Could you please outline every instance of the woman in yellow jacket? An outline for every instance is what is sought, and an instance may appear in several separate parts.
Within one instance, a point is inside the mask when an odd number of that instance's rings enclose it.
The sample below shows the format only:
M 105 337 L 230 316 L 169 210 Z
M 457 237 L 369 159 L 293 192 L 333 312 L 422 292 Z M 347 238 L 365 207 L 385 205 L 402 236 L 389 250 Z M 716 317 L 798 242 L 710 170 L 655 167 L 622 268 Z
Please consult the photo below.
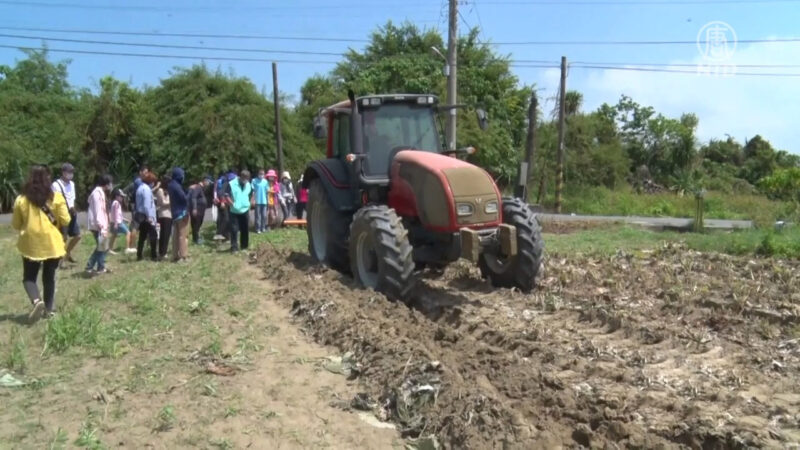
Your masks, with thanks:
M 17 247 L 23 258 L 23 285 L 33 307 L 29 317 L 31 321 L 37 320 L 45 314 L 52 315 L 54 307 L 55 277 L 60 260 L 66 254 L 66 250 L 63 237 L 60 231 L 62 227 L 67 226 L 71 219 L 64 195 L 51 191 L 51 174 L 45 166 L 35 165 L 31 169 L 21 195 L 16 199 L 13 210 L 12 227 L 19 232 Z M 39 270 L 42 269 L 42 280 L 44 291 L 43 301 L 40 296 L 37 281 Z

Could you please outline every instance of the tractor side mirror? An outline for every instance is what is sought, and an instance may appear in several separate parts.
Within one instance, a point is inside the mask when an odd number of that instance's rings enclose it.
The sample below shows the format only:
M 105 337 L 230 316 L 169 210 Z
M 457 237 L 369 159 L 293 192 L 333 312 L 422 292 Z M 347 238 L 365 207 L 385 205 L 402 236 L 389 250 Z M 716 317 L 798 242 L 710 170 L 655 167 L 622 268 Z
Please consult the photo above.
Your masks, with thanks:
M 482 109 L 477 109 L 476 114 L 478 122 L 480 129 L 484 131 L 488 129 L 489 124 L 488 115 L 486 111 Z
M 324 121 L 321 116 L 316 116 L 313 121 L 313 136 L 317 139 L 323 139 L 327 137 L 326 129 Z

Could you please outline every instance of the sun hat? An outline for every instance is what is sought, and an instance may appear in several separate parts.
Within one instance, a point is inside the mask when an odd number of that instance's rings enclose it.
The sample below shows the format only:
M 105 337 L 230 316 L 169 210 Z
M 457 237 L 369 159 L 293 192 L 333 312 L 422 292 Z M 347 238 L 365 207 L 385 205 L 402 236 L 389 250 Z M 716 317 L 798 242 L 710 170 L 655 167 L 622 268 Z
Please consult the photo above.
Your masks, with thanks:
M 268 179 L 270 177 L 277 177 L 276 171 L 272 169 L 268 170 L 266 177 L 267 175 Z
M 283 171 L 281 175 L 281 178 L 287 178 L 291 179 L 290 173 L 287 171 Z

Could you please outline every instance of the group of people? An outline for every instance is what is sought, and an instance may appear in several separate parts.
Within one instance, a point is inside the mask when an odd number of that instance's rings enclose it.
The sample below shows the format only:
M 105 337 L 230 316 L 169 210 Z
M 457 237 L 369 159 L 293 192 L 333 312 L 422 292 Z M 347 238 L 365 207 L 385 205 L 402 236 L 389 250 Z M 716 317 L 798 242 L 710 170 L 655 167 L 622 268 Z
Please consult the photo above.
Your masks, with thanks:
M 302 219 L 308 194 L 306 189 L 300 188 L 296 196 L 289 172 L 283 172 L 279 182 L 275 170 L 260 170 L 254 180 L 248 170 L 224 173 L 215 183 L 209 175 L 184 188 L 185 171 L 178 167 L 172 169 L 170 176 L 160 178 L 146 165 L 142 165 L 133 183 L 124 189 L 114 188 L 111 175 L 100 175 L 87 200 L 87 227 L 95 241 L 95 246 L 87 262 L 85 272 L 92 276 L 109 272 L 106 262 L 107 254 L 114 254 L 118 238 L 124 237 L 125 253 L 136 254 L 138 260 L 145 260 L 145 245 L 149 246 L 148 258 L 154 261 L 166 260 L 172 238 L 172 262 L 182 262 L 188 259 L 189 228 L 195 245 L 203 243 L 200 233 L 209 204 L 207 196 L 213 183 L 213 208 L 216 213 L 217 239 L 230 239 L 231 251 L 247 250 L 249 246 L 250 210 L 255 212 L 255 233 L 261 233 L 283 224 L 293 210 L 298 218 Z M 64 263 L 76 263 L 73 253 L 82 237 L 76 207 L 75 168 L 67 162 L 61 168 L 61 177 L 52 182 L 49 167 L 34 164 L 14 205 L 12 225 L 19 233 L 18 248 L 23 258 L 23 285 L 31 303 L 30 320 L 53 316 L 56 271 Z M 43 292 L 38 291 L 37 280 L 41 270 Z M 127 206 L 130 212 L 130 220 L 124 212 Z
M 258 170 L 257 177 L 251 180 L 249 190 L 246 194 L 251 197 L 250 206 L 246 212 L 252 209 L 254 213 L 254 229 L 257 234 L 269 231 L 270 227 L 275 227 L 283 225 L 293 212 L 298 219 L 302 219 L 307 201 L 308 193 L 307 189 L 302 188 L 303 176 L 298 183 L 299 187 L 297 194 L 288 171 L 283 171 L 279 182 L 275 169 Z M 230 203 L 233 197 L 232 186 L 236 187 L 234 182 L 238 177 L 241 184 L 248 181 L 241 179 L 245 172 L 249 181 L 250 173 L 246 171 L 238 175 L 233 170 L 220 175 L 215 184 L 213 199 L 217 214 L 217 231 L 215 239 L 224 240 L 230 234 L 229 227 L 232 222 L 229 216 Z M 237 216 L 236 220 L 245 220 Z

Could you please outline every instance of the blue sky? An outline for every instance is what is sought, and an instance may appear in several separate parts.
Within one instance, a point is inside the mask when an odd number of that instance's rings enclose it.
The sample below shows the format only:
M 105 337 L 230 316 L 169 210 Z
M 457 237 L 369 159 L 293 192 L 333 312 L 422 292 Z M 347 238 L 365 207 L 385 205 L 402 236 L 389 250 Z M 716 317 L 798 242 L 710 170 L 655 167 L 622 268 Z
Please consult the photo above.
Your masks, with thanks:
M 441 0 L 342 0 L 337 2 L 316 0 L 234 1 L 178 1 L 10 0 L 0 2 L 0 27 L 72 29 L 114 31 L 293 36 L 365 39 L 372 30 L 390 20 L 401 22 L 407 19 L 421 27 L 446 31 L 447 4 Z M 694 41 L 703 25 L 714 20 L 729 23 L 740 40 L 800 37 L 800 0 L 732 0 L 728 2 L 693 0 L 650 3 L 633 0 L 568 0 L 561 2 L 538 0 L 462 0 L 460 30 L 479 25 L 482 39 L 494 42 L 543 41 Z M 669 116 L 693 111 L 700 117 L 699 137 L 704 140 L 729 134 L 741 141 L 760 133 L 778 147 L 800 154 L 800 129 L 795 122 L 800 113 L 800 77 L 711 76 L 707 75 L 570 68 L 567 88 L 583 92 L 587 111 L 605 102 L 615 103 L 623 93 Z M 667 69 L 695 71 L 694 66 L 704 60 L 695 44 L 683 45 L 499 45 L 495 48 L 517 60 L 558 61 L 563 54 L 572 62 L 684 64 Z M 137 85 L 155 85 L 175 66 L 191 66 L 192 60 L 142 58 L 54 53 L 53 59 L 71 58 L 70 81 L 77 86 L 95 87 L 99 78 L 109 74 Z M 0 29 L 0 34 L 73 39 L 338 53 L 362 43 L 68 34 Z M 800 73 L 800 68 L 752 68 L 747 65 L 800 64 L 800 42 L 758 44 L 740 42 L 728 64 L 735 64 L 738 72 Z M 48 41 L 50 48 L 137 53 L 231 56 L 289 60 L 336 61 L 336 56 L 235 53 L 226 51 L 144 48 Z M 279 64 L 280 90 L 297 98 L 302 82 L 311 74 L 328 72 L 332 64 L 283 62 Z M 267 62 L 220 62 L 208 60 L 208 65 L 251 78 L 258 87 L 271 92 L 271 70 Z M 548 111 L 558 85 L 558 70 L 514 67 L 522 83 L 539 85 Z M 0 45 L 39 46 L 43 40 L 0 36 Z M 0 48 L 0 64 L 9 64 L 22 56 L 18 50 Z

